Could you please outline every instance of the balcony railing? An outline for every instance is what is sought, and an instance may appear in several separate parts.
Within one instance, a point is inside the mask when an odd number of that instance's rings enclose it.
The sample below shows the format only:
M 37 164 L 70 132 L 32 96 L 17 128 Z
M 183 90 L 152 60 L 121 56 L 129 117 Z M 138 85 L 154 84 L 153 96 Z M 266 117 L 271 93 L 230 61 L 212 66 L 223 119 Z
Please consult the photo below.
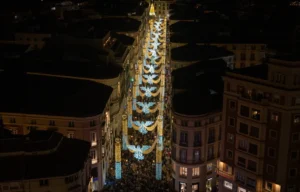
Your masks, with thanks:
M 187 147 L 188 146 L 188 142 L 184 141 L 180 141 L 179 145 L 182 146 L 186 146 Z
M 198 142 L 194 142 L 194 147 L 198 147 L 202 146 L 201 142 L 200 141 Z

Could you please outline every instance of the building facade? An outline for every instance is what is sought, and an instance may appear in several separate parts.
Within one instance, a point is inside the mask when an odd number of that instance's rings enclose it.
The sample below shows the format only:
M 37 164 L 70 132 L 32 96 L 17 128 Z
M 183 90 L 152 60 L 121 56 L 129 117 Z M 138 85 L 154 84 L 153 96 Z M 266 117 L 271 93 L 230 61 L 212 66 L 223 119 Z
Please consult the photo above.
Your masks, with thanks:
M 89 98 L 95 106 L 104 106 L 102 109 L 98 107 L 94 108 L 88 104 L 83 108 L 78 105 L 78 108 L 75 107 L 76 103 L 80 102 L 80 99 L 72 96 L 68 97 L 70 103 L 66 101 L 64 104 L 69 103 L 74 110 L 66 109 L 62 112 L 58 110 L 58 105 L 50 115 L 46 104 L 44 108 L 35 108 L 35 113 L 30 112 L 31 108 L 20 104 L 19 108 L 23 108 L 23 111 L 12 111 L 7 107 L 3 106 L 0 111 L 0 115 L 4 125 L 8 129 L 12 131 L 12 133 L 24 135 L 29 133 L 33 130 L 53 130 L 58 132 L 69 138 L 74 138 L 90 142 L 91 146 L 90 151 L 92 169 L 91 174 L 94 178 L 92 185 L 92 190 L 97 190 L 102 188 L 104 184 L 108 168 L 109 159 L 111 159 L 113 154 L 113 145 L 111 139 L 114 135 L 114 134 L 111 124 L 110 109 L 112 98 L 112 88 L 105 85 L 89 81 L 35 75 L 26 75 L 30 78 L 35 77 L 31 80 L 28 80 L 29 83 L 36 86 L 34 91 L 28 89 L 22 97 L 35 97 L 31 94 L 40 95 L 38 102 L 42 101 L 54 103 L 60 102 L 57 98 L 49 97 L 50 93 L 44 90 L 46 89 L 50 89 L 50 86 L 59 89 L 60 83 L 61 86 L 78 87 L 83 86 L 90 87 L 86 90 L 94 91 L 93 94 L 98 97 L 89 97 Z M 42 89 L 37 84 L 41 81 L 48 81 Z M 36 106 L 38 104 L 33 101 L 28 101 L 26 105 Z M 60 95 L 63 99 L 67 93 L 61 90 Z M 84 89 L 76 91 L 79 94 L 86 94 Z M 15 102 L 7 100 L 10 98 L 3 98 L 9 102 Z M 7 90 L 4 86 L 2 90 Z M 61 82 L 58 84 L 53 82 Z M 52 99 L 51 101 L 47 99 Z
M 1 146 L 0 154 L 1 158 L 0 191 L 6 192 L 21 191 L 28 192 L 32 191 L 41 192 L 48 191 L 63 192 L 67 191 L 74 192 L 84 191 L 86 192 L 90 191 L 90 181 L 91 162 L 89 158 L 89 151 L 90 147 L 89 143 L 81 140 L 73 139 L 69 139 L 56 132 L 36 131 L 34 132 L 22 137 L 0 138 Z M 80 147 L 76 150 L 72 150 L 73 147 Z M 24 172 L 20 170 L 26 170 Z
M 299 128 L 300 124 L 299 91 L 300 86 L 299 81 L 300 64 L 299 60 L 287 60 L 287 58 L 277 57 L 269 60 L 267 64 L 252 67 L 246 69 L 228 73 L 224 79 L 223 122 L 224 131 L 223 136 L 222 151 L 218 165 L 219 179 L 219 187 L 221 191 L 256 192 L 284 192 L 295 192 L 300 190 L 299 182 L 300 178 L 299 169 L 299 149 L 300 135 Z
M 173 186 L 177 192 L 196 192 L 213 191 L 213 188 L 217 185 L 216 170 L 217 162 L 219 154 L 221 134 L 221 112 L 202 115 L 186 115 L 173 112 L 172 135 L 172 166 Z

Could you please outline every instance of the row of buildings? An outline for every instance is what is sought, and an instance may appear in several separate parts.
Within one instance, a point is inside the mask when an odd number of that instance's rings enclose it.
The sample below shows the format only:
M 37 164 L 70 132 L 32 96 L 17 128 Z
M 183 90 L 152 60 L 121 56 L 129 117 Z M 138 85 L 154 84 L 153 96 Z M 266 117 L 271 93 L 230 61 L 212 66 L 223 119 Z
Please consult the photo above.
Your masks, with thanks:
M 109 2 L 103 1 L 102 4 L 80 3 L 75 5 L 71 2 L 52 5 L 44 5 L 39 17 L 32 17 L 28 15 L 16 14 L 15 21 L 4 26 L 15 26 L 9 28 L 9 35 L 2 35 L 0 43 L 1 55 L 0 69 L 1 87 L 1 99 L 4 103 L 0 110 L 0 118 L 4 127 L 25 142 L 34 134 L 42 134 L 54 131 L 53 135 L 57 135 L 68 142 L 84 142 L 88 152 L 86 156 L 78 154 L 80 158 L 72 156 L 73 159 L 65 160 L 62 165 L 70 162 L 69 166 L 73 167 L 72 162 L 85 157 L 84 161 L 86 165 L 78 173 L 73 171 L 72 174 L 76 175 L 81 174 L 84 178 L 72 176 L 70 172 L 64 172 L 68 167 L 48 167 L 48 163 L 42 165 L 54 170 L 61 169 L 50 175 L 45 174 L 26 177 L 28 167 L 16 177 L 7 177 L 7 171 L 0 171 L 0 191 L 100 191 L 105 184 L 108 170 L 114 154 L 114 145 L 115 137 L 119 135 L 121 130 L 121 120 L 126 100 L 126 92 L 130 79 L 133 75 L 131 71 L 138 58 L 137 52 L 143 45 L 142 39 L 146 30 L 149 10 L 148 3 L 136 1 L 122 5 L 123 10 L 115 11 L 115 6 L 120 6 L 122 2 Z M 60 151 L 61 142 L 57 142 L 53 149 L 45 149 L 51 156 L 56 155 L 55 149 L 62 155 L 69 155 L 68 151 L 79 152 L 81 147 L 77 145 L 62 146 L 64 150 Z M 47 152 L 32 150 L 36 162 L 39 158 L 47 158 Z M 27 153 L 27 148 L 19 151 L 10 151 L 14 153 Z M 24 160 L 20 165 L 29 166 L 28 160 Z M 98 12 L 106 6 L 107 12 Z M 57 158 L 52 165 L 59 164 Z M 0 156 L 14 155 L 5 153 Z M 8 165 L 13 166 L 15 160 Z M 18 189 L 13 186 L 18 184 Z M 85 183 L 79 183 L 82 179 Z M 29 155 L 28 159 L 34 158 Z M 39 168 L 41 172 L 44 168 Z
M 172 73 L 172 87 L 173 91 L 172 104 L 172 173 L 173 179 L 172 186 L 176 191 L 185 192 L 231 191 L 244 192 L 277 192 L 282 191 L 295 192 L 300 190 L 299 181 L 300 177 L 299 172 L 299 117 L 300 109 L 297 104 L 299 95 L 298 73 L 300 69 L 298 53 L 291 53 L 296 51 L 295 28 L 288 28 L 291 30 L 276 41 L 282 46 L 274 48 L 271 39 L 277 37 L 266 33 L 269 29 L 260 28 L 261 34 L 252 33 L 251 38 L 244 33 L 237 34 L 233 28 L 227 28 L 229 20 L 223 15 L 215 11 L 203 12 L 201 19 L 194 17 L 194 13 L 181 15 L 176 11 L 170 15 L 170 45 Z M 285 44 L 281 41 L 286 34 L 294 39 Z M 178 8 L 174 5 L 170 5 L 170 13 Z M 248 26 L 260 26 L 252 23 Z

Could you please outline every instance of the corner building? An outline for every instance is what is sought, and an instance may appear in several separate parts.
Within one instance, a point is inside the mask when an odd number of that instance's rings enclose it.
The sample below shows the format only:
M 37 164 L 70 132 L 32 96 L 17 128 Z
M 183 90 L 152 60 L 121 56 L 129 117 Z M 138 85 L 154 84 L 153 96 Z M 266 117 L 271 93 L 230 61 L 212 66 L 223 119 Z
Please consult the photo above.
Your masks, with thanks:
M 208 96 L 209 98 L 196 94 L 198 101 L 190 97 L 189 93 L 178 93 L 173 97 L 172 126 L 172 167 L 173 187 L 175 191 L 184 192 L 197 192 L 214 191 L 217 184 L 216 171 L 217 162 L 219 154 L 221 135 L 221 104 L 222 98 L 220 96 L 210 95 Z M 192 105 L 192 109 L 187 107 Z M 211 103 L 212 105 L 206 104 Z
M 223 120 L 224 134 L 220 159 L 218 164 L 219 182 L 219 189 L 223 192 L 233 191 L 242 192 L 295 192 L 300 190 L 299 186 L 300 177 L 299 170 L 300 166 L 299 161 L 300 133 L 300 94 L 299 90 L 300 86 L 299 76 L 300 72 L 300 61 L 292 57 L 281 57 L 277 56 L 267 61 L 269 63 L 228 72 L 224 80 Z

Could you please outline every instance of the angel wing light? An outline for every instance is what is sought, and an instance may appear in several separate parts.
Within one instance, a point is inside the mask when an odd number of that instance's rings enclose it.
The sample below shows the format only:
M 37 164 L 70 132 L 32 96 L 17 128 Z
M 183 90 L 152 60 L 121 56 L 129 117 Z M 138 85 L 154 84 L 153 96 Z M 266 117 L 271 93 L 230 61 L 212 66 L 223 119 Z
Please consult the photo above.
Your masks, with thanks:
M 151 121 L 144 121 L 146 122 L 140 121 L 134 121 L 134 124 L 139 127 L 139 132 L 143 134 L 143 135 L 147 133 L 148 132 L 146 128 L 147 127 L 153 124 L 155 122 Z
M 147 79 L 147 83 L 151 84 L 152 86 L 153 82 L 153 79 L 157 77 L 159 75 L 153 74 L 151 75 L 143 75 L 143 77 Z
M 145 102 L 146 103 L 141 102 L 137 102 L 138 107 L 139 106 L 143 108 L 142 109 L 143 113 L 147 114 L 151 113 L 150 112 L 149 108 L 155 105 L 155 102 L 147 102 L 149 103 Z
M 143 145 L 142 147 L 133 145 L 128 145 L 128 149 L 132 151 L 133 153 L 134 151 L 134 157 L 139 160 L 143 160 L 144 158 L 143 152 L 149 149 L 151 147 L 147 145 Z
M 141 87 L 140 89 L 145 92 L 146 97 L 151 97 L 152 95 L 152 91 L 154 91 L 158 88 L 154 87 Z

